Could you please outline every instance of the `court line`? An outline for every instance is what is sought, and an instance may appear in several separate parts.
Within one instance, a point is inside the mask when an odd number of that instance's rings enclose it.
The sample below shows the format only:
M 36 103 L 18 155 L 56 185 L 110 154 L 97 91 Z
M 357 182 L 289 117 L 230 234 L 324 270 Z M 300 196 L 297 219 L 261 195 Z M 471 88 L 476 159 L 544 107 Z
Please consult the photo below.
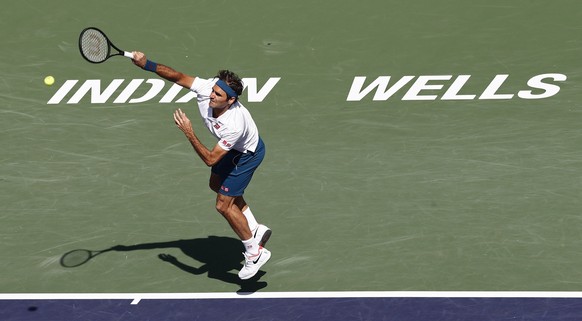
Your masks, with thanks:
M 282 299 L 305 298 L 578 298 L 582 298 L 582 292 L 575 292 L 561 291 L 557 292 L 539 291 L 353 291 L 339 291 L 335 292 L 266 292 L 244 293 L 133 293 L 6 293 L 0 294 L 0 300 L 131 300 L 131 305 L 137 305 L 142 300 L 200 299 Z

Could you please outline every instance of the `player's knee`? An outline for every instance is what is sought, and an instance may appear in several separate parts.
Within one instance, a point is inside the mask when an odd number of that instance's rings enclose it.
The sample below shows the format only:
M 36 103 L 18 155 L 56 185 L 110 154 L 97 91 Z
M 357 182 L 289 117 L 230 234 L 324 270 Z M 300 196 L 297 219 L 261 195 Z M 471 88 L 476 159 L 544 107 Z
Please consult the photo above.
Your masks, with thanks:
M 216 203 L 216 209 L 220 214 L 224 215 L 227 213 L 229 206 L 228 202 L 218 199 Z
M 217 194 L 216 203 L 216 210 L 224 216 L 227 216 L 232 214 L 232 209 L 235 207 L 234 202 L 236 198 L 237 197 L 227 196 L 219 193 Z

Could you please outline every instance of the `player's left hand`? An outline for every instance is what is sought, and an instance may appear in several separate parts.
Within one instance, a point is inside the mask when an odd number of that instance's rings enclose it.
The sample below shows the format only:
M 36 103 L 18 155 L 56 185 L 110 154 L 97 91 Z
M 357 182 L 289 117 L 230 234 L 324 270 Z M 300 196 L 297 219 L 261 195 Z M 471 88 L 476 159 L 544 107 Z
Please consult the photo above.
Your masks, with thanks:
M 195 135 L 194 134 L 194 133 L 191 122 L 184 112 L 180 109 L 178 109 L 174 112 L 173 116 L 176 124 L 181 131 L 187 136 Z

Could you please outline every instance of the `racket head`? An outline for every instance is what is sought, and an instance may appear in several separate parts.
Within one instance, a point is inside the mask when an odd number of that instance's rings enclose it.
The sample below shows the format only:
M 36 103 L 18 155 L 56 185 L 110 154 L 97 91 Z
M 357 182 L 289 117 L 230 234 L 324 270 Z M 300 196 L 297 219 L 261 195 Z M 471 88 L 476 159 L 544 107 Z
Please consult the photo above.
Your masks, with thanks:
M 111 55 L 111 44 L 109 40 L 105 34 L 99 29 L 94 27 L 88 27 L 83 30 L 80 34 L 79 39 L 79 46 L 80 52 L 83 58 L 92 63 L 101 63 L 108 59 Z
M 93 257 L 99 253 L 95 254 L 92 251 L 84 249 L 78 249 L 67 252 L 63 255 L 60 260 L 61 266 L 69 268 L 77 267 L 86 263 Z

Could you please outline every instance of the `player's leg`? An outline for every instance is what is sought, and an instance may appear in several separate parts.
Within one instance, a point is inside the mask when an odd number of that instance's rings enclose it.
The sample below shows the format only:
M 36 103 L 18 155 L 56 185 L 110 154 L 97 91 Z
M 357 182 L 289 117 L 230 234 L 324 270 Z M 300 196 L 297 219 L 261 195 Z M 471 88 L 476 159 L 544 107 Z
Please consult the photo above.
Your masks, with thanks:
M 232 150 L 215 165 L 212 168 L 212 173 L 210 181 L 210 188 L 217 192 L 217 197 L 216 208 L 225 218 L 242 241 L 246 250 L 244 254 L 245 258 L 245 263 L 239 274 L 240 279 L 246 279 L 250 278 L 256 274 L 261 266 L 267 262 L 271 256 L 270 252 L 258 244 L 264 238 L 264 234 L 254 238 L 249 227 L 249 223 L 243 211 L 252 214 L 242 195 L 249 184 L 254 173 L 264 158 L 264 144 L 260 141 L 256 151 L 252 152 L 243 153 Z M 257 220 L 252 217 L 252 225 L 258 225 Z
M 269 260 L 271 255 L 270 251 L 259 245 L 257 239 L 253 238 L 246 219 L 243 214 L 235 203 L 235 197 L 225 195 L 218 193 L 217 195 L 216 208 L 225 218 L 241 240 L 245 248 L 245 252 L 243 253 L 245 260 L 244 266 L 239 272 L 239 277 L 244 280 L 253 277 L 265 263 Z

